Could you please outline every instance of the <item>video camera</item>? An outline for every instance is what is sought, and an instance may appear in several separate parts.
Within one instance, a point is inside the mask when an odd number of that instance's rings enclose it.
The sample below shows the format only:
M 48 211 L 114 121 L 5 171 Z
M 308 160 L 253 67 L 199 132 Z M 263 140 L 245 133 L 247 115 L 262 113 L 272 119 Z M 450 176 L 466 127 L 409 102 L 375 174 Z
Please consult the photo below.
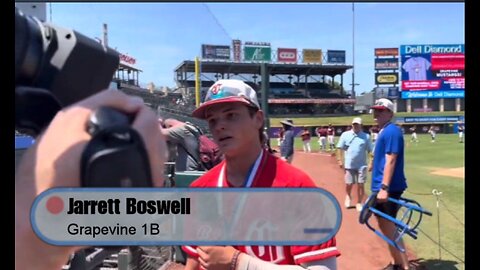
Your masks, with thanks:
M 15 7 L 15 128 L 24 133 L 34 136 L 38 135 L 52 120 L 55 115 L 61 108 L 72 104 L 96 93 L 108 87 L 119 64 L 119 53 L 75 31 L 56 26 L 49 23 L 43 23 L 34 17 L 26 15 Z M 81 175 L 81 186 L 86 187 L 153 187 L 150 166 L 146 149 L 140 135 L 130 127 L 133 117 L 110 107 L 101 107 L 91 115 L 86 130 L 92 137 L 82 154 L 80 165 Z M 94 269 L 105 258 L 113 253 L 117 253 L 123 247 L 110 247 L 89 255 L 88 261 L 84 251 L 78 252 L 71 261 L 71 269 Z
M 46 127 L 61 108 L 67 106 L 98 92 L 108 87 L 119 64 L 119 53 L 108 47 L 75 31 L 39 21 L 36 17 L 26 15 L 16 7 L 15 12 L 15 128 L 30 135 L 37 135 Z

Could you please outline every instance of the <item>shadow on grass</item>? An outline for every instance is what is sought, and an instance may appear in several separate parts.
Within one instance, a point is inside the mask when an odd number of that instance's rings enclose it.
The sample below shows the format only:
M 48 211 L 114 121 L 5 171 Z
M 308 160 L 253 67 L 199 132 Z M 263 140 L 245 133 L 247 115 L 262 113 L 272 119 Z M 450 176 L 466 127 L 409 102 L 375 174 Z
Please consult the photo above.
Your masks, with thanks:
M 459 263 L 455 261 L 445 260 L 431 259 L 425 260 L 421 258 L 419 259 L 410 261 L 410 265 L 411 265 L 416 267 L 412 269 L 419 270 L 458 270 Z

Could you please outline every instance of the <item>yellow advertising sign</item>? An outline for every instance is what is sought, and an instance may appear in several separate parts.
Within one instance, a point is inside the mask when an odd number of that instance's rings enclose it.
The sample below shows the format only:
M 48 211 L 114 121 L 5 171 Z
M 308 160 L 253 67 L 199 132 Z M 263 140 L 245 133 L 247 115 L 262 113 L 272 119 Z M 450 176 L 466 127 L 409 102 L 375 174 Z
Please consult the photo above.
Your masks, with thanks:
M 305 49 L 301 52 L 303 52 L 303 63 L 317 63 L 321 64 L 322 62 L 322 50 L 320 49 Z
M 398 84 L 399 80 L 398 73 L 377 73 L 376 76 L 376 84 Z

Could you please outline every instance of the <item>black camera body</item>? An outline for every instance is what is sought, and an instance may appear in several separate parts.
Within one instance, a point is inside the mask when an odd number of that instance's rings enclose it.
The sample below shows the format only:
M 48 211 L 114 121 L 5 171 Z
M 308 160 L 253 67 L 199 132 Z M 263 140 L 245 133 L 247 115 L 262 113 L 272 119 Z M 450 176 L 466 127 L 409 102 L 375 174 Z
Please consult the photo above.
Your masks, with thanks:
M 36 18 L 23 14 L 19 9 L 15 7 L 15 128 L 31 135 L 36 135 L 46 127 L 60 109 L 107 88 L 113 79 L 113 75 L 119 64 L 119 53 L 95 40 L 87 37 L 75 31 L 47 23 L 43 23 Z
M 90 38 L 71 30 L 41 22 L 35 18 L 24 14 L 15 7 L 15 128 L 22 132 L 36 137 L 48 125 L 60 109 L 90 96 L 108 87 L 119 64 L 119 53 Z M 92 137 L 82 155 L 81 164 L 81 181 L 83 187 L 124 187 L 153 186 L 148 156 L 142 138 L 131 126 L 134 117 L 112 108 L 102 107 L 91 114 L 89 123 L 86 123 L 86 130 Z

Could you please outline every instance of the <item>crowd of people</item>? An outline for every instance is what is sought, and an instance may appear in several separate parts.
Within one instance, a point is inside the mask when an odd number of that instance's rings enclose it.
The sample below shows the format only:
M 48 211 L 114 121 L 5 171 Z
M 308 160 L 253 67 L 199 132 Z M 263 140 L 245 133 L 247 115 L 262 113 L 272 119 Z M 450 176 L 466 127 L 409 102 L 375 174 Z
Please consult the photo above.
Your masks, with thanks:
M 295 131 L 295 137 L 300 137 L 303 144 L 303 152 L 309 153 L 314 151 L 311 145 L 311 141 L 314 135 L 317 137 L 316 142 L 318 142 L 318 148 L 320 152 L 335 152 L 336 150 L 335 143 L 345 131 L 350 131 L 353 126 L 341 126 L 333 127 L 330 123 L 327 125 L 319 126 L 315 128 L 307 127 L 302 127 L 302 131 Z M 409 133 L 410 138 L 409 142 L 418 144 L 420 141 L 418 135 L 419 128 L 415 124 L 407 127 L 401 124 L 396 124 L 403 134 L 408 135 Z M 420 130 L 425 134 L 429 135 L 432 143 L 435 143 L 437 139 L 437 135 L 441 129 L 436 125 L 425 125 Z M 362 131 L 368 134 L 372 143 L 375 144 L 381 130 L 378 125 L 373 125 L 368 128 L 362 125 Z M 457 128 L 458 140 L 459 144 L 464 142 L 464 136 L 465 124 L 461 121 L 457 121 Z M 274 133 L 274 137 L 277 141 L 277 145 L 279 148 L 283 140 L 285 131 L 283 125 L 278 131 Z

